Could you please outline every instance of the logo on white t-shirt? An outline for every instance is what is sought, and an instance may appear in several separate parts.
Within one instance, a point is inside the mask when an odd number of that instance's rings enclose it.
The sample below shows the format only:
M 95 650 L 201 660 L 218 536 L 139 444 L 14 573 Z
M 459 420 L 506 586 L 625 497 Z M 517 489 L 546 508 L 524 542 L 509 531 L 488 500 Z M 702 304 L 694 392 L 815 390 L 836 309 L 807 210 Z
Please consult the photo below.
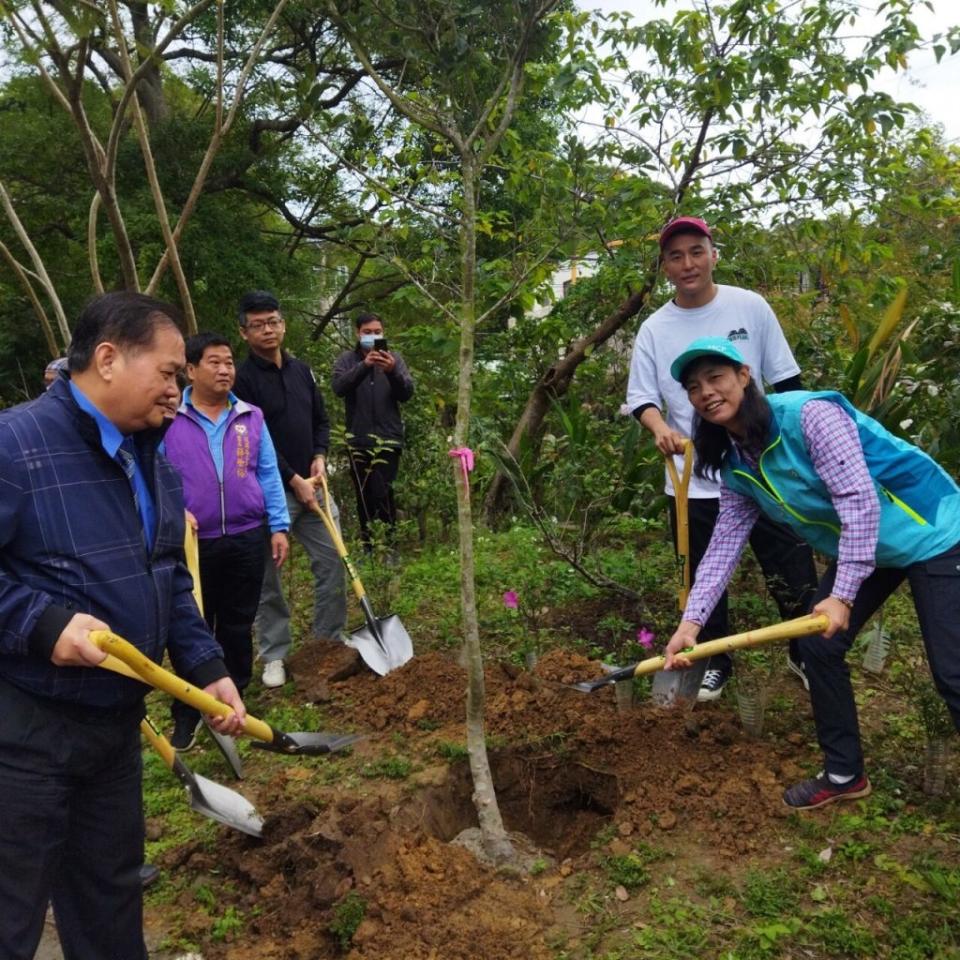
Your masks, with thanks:
M 749 341 L 749 335 L 746 329 L 741 327 L 739 330 L 731 330 L 728 334 L 727 338 L 731 341 Z

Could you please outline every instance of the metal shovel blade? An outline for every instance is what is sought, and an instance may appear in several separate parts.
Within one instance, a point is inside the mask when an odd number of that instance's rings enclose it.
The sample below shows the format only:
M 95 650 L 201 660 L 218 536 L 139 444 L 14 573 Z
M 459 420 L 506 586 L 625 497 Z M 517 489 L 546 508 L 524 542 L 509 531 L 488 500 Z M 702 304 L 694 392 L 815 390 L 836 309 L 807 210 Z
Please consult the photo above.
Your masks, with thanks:
M 359 652 L 364 661 L 375 673 L 382 676 L 403 665 L 413 657 L 413 646 L 411 638 L 398 616 L 394 614 L 375 619 L 376 634 L 369 623 L 347 636 L 345 643 Z
M 707 664 L 707 660 L 697 660 L 689 668 L 666 671 L 660 670 L 653 675 L 651 691 L 651 701 L 655 706 L 668 708 L 681 707 L 691 707 L 696 703 L 702 681 Z
M 326 732 L 313 733 L 305 732 L 288 733 L 272 729 L 273 736 L 270 741 L 258 740 L 251 742 L 254 748 L 287 754 L 302 755 L 321 755 L 331 753 L 344 748 L 365 738 L 360 734 L 338 734 Z
M 221 734 L 213 728 L 209 721 L 204 720 L 206 728 L 237 779 L 243 779 L 243 769 L 241 760 L 233 737 Z
M 255 837 L 262 836 L 263 821 L 251 803 L 238 793 L 190 770 L 178 757 L 174 762 L 172 771 L 187 789 L 192 809 L 199 813 L 225 825 Z

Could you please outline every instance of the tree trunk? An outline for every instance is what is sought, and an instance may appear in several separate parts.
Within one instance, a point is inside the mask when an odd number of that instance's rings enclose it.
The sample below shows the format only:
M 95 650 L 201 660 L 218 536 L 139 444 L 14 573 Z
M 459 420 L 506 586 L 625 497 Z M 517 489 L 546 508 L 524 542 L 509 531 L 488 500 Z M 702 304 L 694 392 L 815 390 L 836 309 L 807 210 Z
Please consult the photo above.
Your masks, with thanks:
M 544 421 L 553 400 L 563 397 L 567 392 L 578 367 L 589 357 L 593 350 L 605 343 L 630 319 L 638 314 L 647 301 L 656 283 L 658 261 L 651 266 L 640 290 L 627 298 L 590 333 L 576 342 L 562 359 L 550 366 L 533 388 L 507 445 L 510 456 L 518 460 L 523 437 L 529 437 L 533 449 L 538 449 Z M 493 525 L 502 508 L 509 486 L 508 477 L 499 470 L 492 481 L 485 500 L 485 512 L 487 523 Z
M 486 747 L 484 718 L 485 684 L 476 605 L 473 545 L 473 523 L 468 479 L 458 458 L 453 461 L 457 487 L 462 616 L 467 674 L 466 726 L 468 755 L 474 787 L 473 797 L 485 851 L 496 863 L 512 859 L 514 851 L 503 824 L 492 779 Z M 462 298 L 457 417 L 454 434 L 456 447 L 465 447 L 469 439 L 475 323 L 476 198 L 477 173 L 470 158 L 464 157 L 461 162 L 463 194 L 462 224 L 460 229 Z

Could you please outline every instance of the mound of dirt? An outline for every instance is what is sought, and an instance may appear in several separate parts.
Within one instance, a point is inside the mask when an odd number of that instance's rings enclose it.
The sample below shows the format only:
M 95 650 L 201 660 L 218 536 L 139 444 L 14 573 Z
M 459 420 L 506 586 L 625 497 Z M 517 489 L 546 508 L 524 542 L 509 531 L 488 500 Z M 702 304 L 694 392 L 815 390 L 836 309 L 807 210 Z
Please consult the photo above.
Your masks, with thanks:
M 549 883 L 494 872 L 450 840 L 476 824 L 471 779 L 465 761 L 448 762 L 464 742 L 465 671 L 441 652 L 421 655 L 382 678 L 359 666 L 352 650 L 307 646 L 291 662 L 298 693 L 322 697 L 331 724 L 371 735 L 358 750 L 364 757 L 397 752 L 397 742 L 414 762 L 411 776 L 402 782 L 372 779 L 351 790 L 319 785 L 304 801 L 305 764 L 289 759 L 257 800 L 269 814 L 262 842 L 225 831 L 215 860 L 200 848 L 178 850 L 166 866 L 185 865 L 197 875 L 216 870 L 216 889 L 229 891 L 237 910 L 249 919 L 241 941 L 205 946 L 205 957 L 235 960 L 342 956 L 332 928 L 351 891 L 366 907 L 347 956 L 360 960 L 547 958 L 552 955 L 543 938 L 551 923 Z M 780 799 L 783 785 L 798 776 L 802 736 L 760 741 L 747 739 L 728 706 L 708 705 L 691 713 L 642 706 L 618 712 L 612 688 L 585 695 L 568 684 L 601 675 L 599 665 L 579 656 L 556 651 L 543 658 L 532 675 L 510 664 L 491 664 L 486 668 L 487 730 L 492 769 L 505 826 L 524 835 L 543 852 L 544 862 L 562 862 L 566 875 L 641 840 L 661 848 L 699 837 L 709 857 L 729 860 L 763 849 L 777 818 L 787 812 Z M 606 827 L 600 851 L 595 838 Z

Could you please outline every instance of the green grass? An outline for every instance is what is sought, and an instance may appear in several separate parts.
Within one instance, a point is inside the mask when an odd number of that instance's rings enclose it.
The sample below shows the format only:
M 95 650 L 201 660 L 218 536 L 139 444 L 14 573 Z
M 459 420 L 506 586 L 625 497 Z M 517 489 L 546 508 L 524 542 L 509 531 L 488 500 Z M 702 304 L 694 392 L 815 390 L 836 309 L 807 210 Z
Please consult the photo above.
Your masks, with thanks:
M 360 769 L 361 775 L 368 778 L 380 778 L 394 780 L 404 780 L 414 771 L 414 763 L 410 758 L 399 755 L 390 755 L 364 764 Z

